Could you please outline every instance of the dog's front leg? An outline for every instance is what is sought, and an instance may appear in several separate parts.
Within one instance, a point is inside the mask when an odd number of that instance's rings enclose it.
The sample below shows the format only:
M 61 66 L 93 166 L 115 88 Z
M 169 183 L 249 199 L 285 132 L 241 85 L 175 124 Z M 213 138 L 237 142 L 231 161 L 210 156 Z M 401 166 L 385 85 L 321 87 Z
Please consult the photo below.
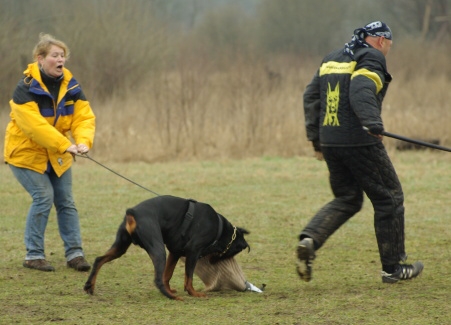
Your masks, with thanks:
M 164 246 L 161 246 L 160 249 L 152 251 L 153 250 L 149 250 L 148 253 L 152 260 L 154 265 L 155 271 L 154 283 L 160 291 L 162 293 L 166 296 L 171 299 L 179 300 L 183 300 L 182 298 L 177 296 L 167 289 L 164 283 L 163 279 L 163 275 L 165 272 L 166 262 L 166 258 L 164 248 Z
M 166 289 L 167 290 L 172 293 L 176 293 L 177 291 L 171 288 L 169 283 L 173 275 L 173 273 L 179 258 L 179 256 L 175 256 L 173 253 L 169 252 L 168 258 L 167 260 L 165 269 L 163 275 L 163 283 Z
M 194 297 L 206 297 L 206 293 L 198 292 L 194 289 L 193 284 L 193 279 L 194 271 L 198 258 L 198 256 L 192 257 L 194 256 L 188 256 L 187 254 L 186 258 L 185 267 L 185 274 L 184 287 L 188 294 Z

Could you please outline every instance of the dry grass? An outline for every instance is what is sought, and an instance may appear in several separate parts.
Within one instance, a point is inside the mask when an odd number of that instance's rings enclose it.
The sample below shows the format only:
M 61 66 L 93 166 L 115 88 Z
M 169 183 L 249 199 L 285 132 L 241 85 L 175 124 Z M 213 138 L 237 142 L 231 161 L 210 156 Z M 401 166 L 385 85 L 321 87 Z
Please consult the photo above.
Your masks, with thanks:
M 293 250 L 298 232 L 313 214 L 330 197 L 325 166 L 310 158 L 312 150 L 305 137 L 302 94 L 321 58 L 281 57 L 266 61 L 233 57 L 223 65 L 184 54 L 174 62 L 170 71 L 159 68 L 133 83 L 134 88 L 111 94 L 109 101 L 101 101 L 96 87 L 98 71 L 112 72 L 91 59 L 79 69 L 91 73 L 88 81 L 80 80 L 91 102 L 98 119 L 97 135 L 92 157 L 159 193 L 190 197 L 209 202 L 232 221 L 251 230 L 251 253 L 238 256 L 249 279 L 255 284 L 268 283 L 268 290 L 262 295 L 231 292 L 211 294 L 209 299 L 188 298 L 182 304 L 167 300 L 153 287 L 151 262 L 142 250 L 133 247 L 122 259 L 105 266 L 100 274 L 96 296 L 88 297 L 81 290 L 87 276 L 66 269 L 53 214 L 46 237 L 49 258 L 58 269 L 53 275 L 25 270 L 21 265 L 24 252 L 22 236 L 29 199 L 5 165 L 0 170 L 0 200 L 2 208 L 0 222 L 1 265 L 0 270 L 0 303 L 3 307 L 0 323 L 11 324 L 190 324 L 378 324 L 406 323 L 419 324 L 446 324 L 451 318 L 449 284 L 450 235 L 448 205 L 450 157 L 438 152 L 400 153 L 394 150 L 396 141 L 384 139 L 398 171 L 406 194 L 407 247 L 411 258 L 422 258 L 426 265 L 425 273 L 420 280 L 387 287 L 380 283 L 378 258 L 373 230 L 370 204 L 366 203 L 363 211 L 335 234 L 320 253 L 315 265 L 315 280 L 310 284 L 300 283 L 295 274 Z M 451 75 L 448 49 L 396 43 L 388 59 L 389 69 L 394 78 L 384 102 L 383 116 L 386 129 L 391 132 L 418 138 L 439 138 L 442 145 L 451 146 L 451 132 L 448 127 Z M 103 253 L 112 242 L 124 209 L 148 197 L 148 193 L 128 183 L 88 161 L 79 159 L 74 168 L 76 201 L 80 213 L 85 248 L 90 260 Z M 129 56 L 108 60 L 114 66 L 120 62 L 121 72 L 110 77 L 119 78 L 129 73 Z M 0 129 L 4 130 L 8 121 L 9 108 L 5 101 L 0 112 Z M 149 54 L 144 43 L 135 68 L 138 73 Z M 117 42 L 114 33 L 109 33 L 112 39 L 102 40 L 108 45 L 114 41 L 122 55 L 121 42 Z M 84 31 L 92 25 L 78 24 L 79 34 L 99 38 Z M 178 269 L 174 279 L 175 286 L 181 288 L 182 270 Z M 3 63 L 12 67 L 20 56 L 14 56 Z M 84 55 L 85 47 L 72 43 L 80 52 L 79 57 Z M 165 49 L 158 47 L 152 54 L 157 56 Z M 96 58 L 108 58 L 97 51 Z M 7 72 L 7 78 L 18 79 Z
M 287 58 L 271 67 L 257 60 L 251 66 L 247 60 L 239 60 L 227 69 L 219 71 L 214 66 L 183 63 L 175 70 L 156 74 L 146 82 L 131 90 L 125 100 L 114 96 L 107 102 L 91 101 L 98 118 L 96 140 L 92 153 L 106 161 L 144 161 L 149 162 L 179 160 L 195 160 L 276 156 L 288 157 L 311 154 L 311 147 L 305 136 L 302 100 L 302 93 L 317 67 L 317 61 L 312 59 L 301 61 Z M 412 78 L 410 68 L 401 65 L 400 61 L 389 62 L 394 78 L 384 102 L 383 114 L 386 130 L 406 136 L 425 139 L 440 139 L 442 145 L 451 145 L 450 132 L 446 122 L 451 114 L 448 109 L 450 79 L 445 69 L 441 72 L 431 67 L 443 63 L 437 54 L 434 62 L 427 61 L 426 67 L 420 68 L 418 77 Z M 394 148 L 396 142 L 387 138 L 386 143 L 389 149 Z M 405 54 L 394 51 L 393 58 Z M 7 122 L 5 115 L 1 120 L 2 126 Z
M 251 67 L 238 66 L 227 74 L 215 73 L 199 73 L 195 71 L 184 71 L 165 75 L 157 82 L 146 84 L 146 89 L 126 101 L 113 101 L 107 105 L 108 112 L 99 116 L 96 152 L 107 153 L 102 149 L 110 147 L 125 148 L 120 152 L 109 152 L 108 156 L 116 160 L 120 154 L 123 160 L 142 160 L 147 161 L 181 159 L 243 158 L 252 156 L 271 155 L 291 156 L 303 153 L 302 149 L 303 131 L 302 127 L 303 113 L 296 95 L 301 96 L 298 80 L 271 80 L 267 78 L 265 70 Z M 101 127 L 108 124 L 108 128 Z
M 263 59 L 237 55 L 227 61 L 220 63 L 198 57 L 188 50 L 174 64 L 171 70 L 155 70 L 133 88 L 123 91 L 118 95 L 112 93 L 108 102 L 90 98 L 98 122 L 95 144 L 91 153 L 105 161 L 136 161 L 157 162 L 179 160 L 243 159 L 249 157 L 274 156 L 289 157 L 311 155 L 311 146 L 305 137 L 302 97 L 303 92 L 318 66 L 320 58 L 280 56 L 269 62 Z M 424 139 L 439 139 L 442 145 L 451 146 L 451 133 L 447 123 L 451 114 L 448 108 L 451 69 L 448 65 L 448 52 L 446 47 L 432 46 L 425 48 L 416 43 L 395 44 L 388 58 L 388 67 L 394 78 L 384 102 L 383 115 L 386 130 L 397 134 Z M 1 110 L 0 115 L 0 127 L 3 131 L 8 120 L 8 110 Z M 395 148 L 395 141 L 387 138 L 386 143 L 389 149 Z M 90 89 L 85 89 L 89 99 Z

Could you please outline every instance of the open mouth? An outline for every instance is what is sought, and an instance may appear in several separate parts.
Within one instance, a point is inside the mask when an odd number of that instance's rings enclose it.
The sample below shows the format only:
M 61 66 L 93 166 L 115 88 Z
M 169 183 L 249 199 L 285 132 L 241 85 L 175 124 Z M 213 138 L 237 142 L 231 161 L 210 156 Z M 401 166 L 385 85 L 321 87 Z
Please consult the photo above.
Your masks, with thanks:
M 61 65 L 57 65 L 57 69 L 62 69 L 63 67 L 62 63 Z

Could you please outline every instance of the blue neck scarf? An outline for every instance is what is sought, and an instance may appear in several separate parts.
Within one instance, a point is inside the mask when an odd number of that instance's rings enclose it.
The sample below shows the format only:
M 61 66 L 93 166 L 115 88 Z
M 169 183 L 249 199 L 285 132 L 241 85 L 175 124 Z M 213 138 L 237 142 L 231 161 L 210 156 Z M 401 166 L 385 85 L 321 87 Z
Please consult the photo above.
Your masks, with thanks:
M 353 59 L 354 59 L 354 51 L 358 48 L 366 47 L 370 47 L 371 46 L 367 43 L 365 41 L 366 36 L 368 36 L 368 32 L 364 28 L 360 28 L 355 30 L 354 31 L 352 38 L 350 42 L 345 44 L 344 50 L 343 52 L 348 55 Z

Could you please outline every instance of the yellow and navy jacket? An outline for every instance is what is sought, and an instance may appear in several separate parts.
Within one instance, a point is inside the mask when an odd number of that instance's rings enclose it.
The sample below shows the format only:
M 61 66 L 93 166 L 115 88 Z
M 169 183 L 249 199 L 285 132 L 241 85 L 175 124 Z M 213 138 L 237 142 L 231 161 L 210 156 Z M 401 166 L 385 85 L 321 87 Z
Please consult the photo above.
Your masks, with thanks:
M 93 144 L 95 129 L 95 116 L 78 83 L 68 69 L 64 69 L 59 91 L 58 98 L 53 97 L 42 80 L 38 64 L 36 62 L 28 65 L 24 73 L 25 77 L 21 80 L 16 88 L 10 103 L 11 110 L 10 115 L 11 120 L 7 126 L 5 135 L 4 158 L 5 162 L 14 166 L 29 169 L 43 174 L 50 165 L 59 177 L 72 166 L 73 156 L 65 150 L 72 144 L 70 137 L 78 144 L 82 143 L 91 148 Z
M 312 81 L 307 86 L 303 96 L 304 104 L 305 123 L 308 140 L 315 142 L 319 141 L 322 146 L 362 146 L 375 144 L 381 141 L 363 130 L 363 126 L 368 127 L 374 124 L 384 126 L 381 117 L 382 102 L 392 76 L 387 72 L 385 56 L 378 49 L 370 48 L 360 48 L 356 50 L 353 58 L 340 49 L 332 52 L 324 58 Z

